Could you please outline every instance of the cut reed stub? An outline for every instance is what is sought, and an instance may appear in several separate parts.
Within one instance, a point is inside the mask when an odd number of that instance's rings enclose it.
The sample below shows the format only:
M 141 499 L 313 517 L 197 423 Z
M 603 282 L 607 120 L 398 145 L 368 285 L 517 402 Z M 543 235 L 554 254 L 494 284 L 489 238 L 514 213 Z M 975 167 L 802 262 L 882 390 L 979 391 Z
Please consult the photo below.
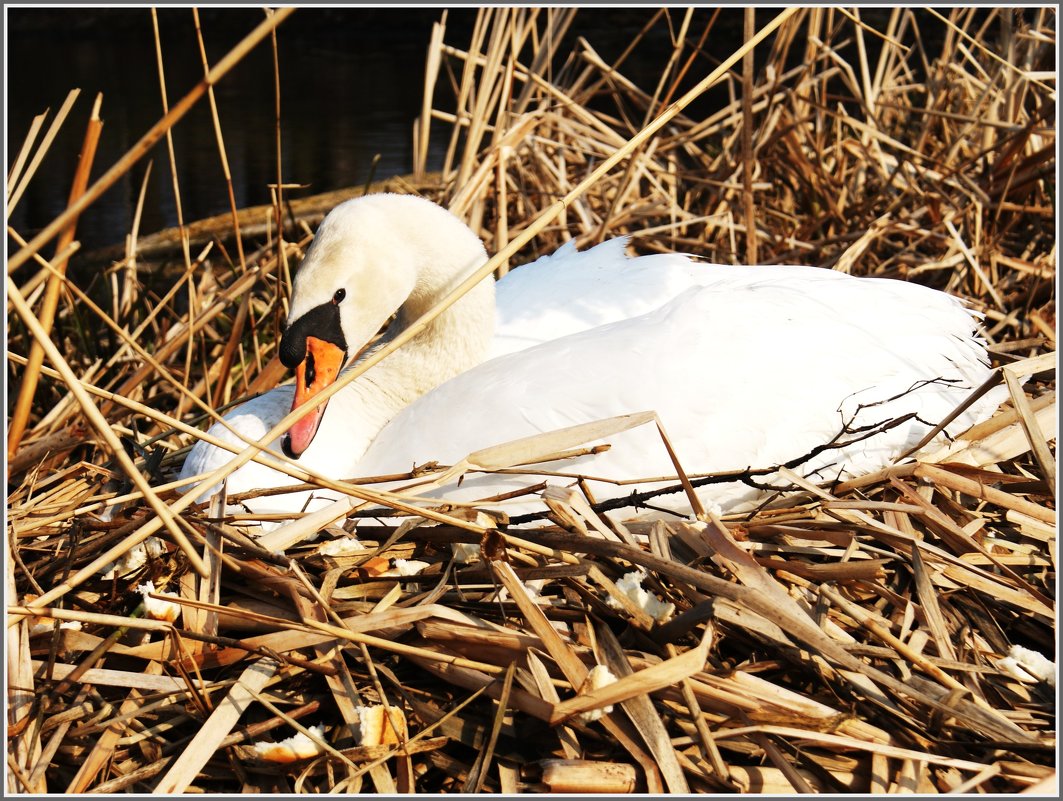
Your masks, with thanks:
M 541 791 L 556 793 L 595 793 L 599 794 L 632 793 L 635 789 L 637 777 L 636 768 L 630 764 L 572 759 L 548 759 L 534 763 L 529 768 L 534 771 L 541 770 Z
M 504 537 L 496 530 L 493 529 L 486 532 L 481 538 L 480 549 L 482 557 L 485 561 L 510 561 L 506 550 L 506 542 Z

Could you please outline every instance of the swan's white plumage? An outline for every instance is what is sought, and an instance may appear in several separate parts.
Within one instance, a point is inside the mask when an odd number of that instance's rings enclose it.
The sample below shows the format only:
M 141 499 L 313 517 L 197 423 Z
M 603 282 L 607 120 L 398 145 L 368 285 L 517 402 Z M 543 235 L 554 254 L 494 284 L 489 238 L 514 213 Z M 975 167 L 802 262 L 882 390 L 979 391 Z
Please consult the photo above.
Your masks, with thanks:
M 618 237 L 581 252 L 577 251 L 575 240 L 570 240 L 555 252 L 508 273 L 496 286 L 496 327 L 489 351 L 492 358 L 593 328 L 644 314 L 660 307 L 689 287 L 701 285 L 710 278 L 704 267 L 679 254 L 661 254 L 630 258 L 626 254 L 628 237 Z
M 453 463 L 474 450 L 538 432 L 644 410 L 656 410 L 688 472 L 700 473 L 773 466 L 801 456 L 837 436 L 845 425 L 871 425 L 914 412 L 915 418 L 845 450 L 825 453 L 796 469 L 828 478 L 877 469 L 916 442 L 989 374 L 984 348 L 974 334 L 976 319 L 957 299 L 917 285 L 879 279 L 860 279 L 812 267 L 733 267 L 695 263 L 680 254 L 627 258 L 620 238 L 578 254 L 570 242 L 553 255 L 513 271 L 497 284 L 497 320 L 493 339 L 478 310 L 491 304 L 487 291 L 455 308 L 436 328 L 391 356 L 332 398 L 316 437 L 298 464 L 331 479 L 402 472 L 427 461 Z M 344 254 L 362 249 L 356 292 L 370 306 L 373 271 L 390 271 L 392 258 L 401 261 L 403 271 L 432 270 L 436 295 L 446 283 L 440 270 L 457 280 L 484 258 L 482 247 L 454 217 L 421 210 L 426 201 L 375 196 L 339 206 L 328 218 L 328 264 L 311 251 L 296 281 L 296 307 L 304 274 L 313 277 L 313 295 L 326 298 L 349 277 Z M 620 479 L 675 474 L 654 427 L 644 426 L 610 438 L 611 450 L 548 468 Z M 249 438 L 258 439 L 288 413 L 293 389 L 286 385 L 241 406 L 225 419 Z M 473 475 L 435 495 L 462 500 L 489 496 L 530 482 L 501 475 Z M 229 493 L 294 483 L 288 476 L 250 463 L 229 478 Z M 267 497 L 250 505 L 257 511 L 297 511 L 321 506 L 328 492 Z M 183 478 L 207 472 L 232 458 L 229 453 L 199 442 L 183 465 Z M 729 507 L 756 494 L 746 486 L 729 484 L 701 490 L 707 502 Z M 952 434 L 988 415 L 1001 398 L 993 393 L 949 426 Z M 596 498 L 626 495 L 636 487 L 593 484 Z M 358 330 L 395 309 L 394 297 L 381 300 Z M 241 447 L 244 443 L 216 424 L 211 432 Z M 414 249 L 402 242 L 404 226 L 416 228 Z M 422 308 L 435 302 L 431 291 L 414 291 Z M 475 367 L 477 343 L 493 358 Z M 659 505 L 684 508 L 682 496 L 671 496 Z M 370 222 L 361 221 L 359 203 L 371 206 Z M 447 361 L 452 344 L 461 356 Z M 417 371 L 417 386 L 405 373 Z
M 700 265 L 677 253 L 630 258 L 625 254 L 628 238 L 619 237 L 580 253 L 572 240 L 553 253 L 512 271 L 495 285 L 495 330 L 488 347 L 488 357 L 507 354 L 572 333 L 576 333 L 653 310 L 703 278 Z M 375 380 L 382 363 L 364 381 L 351 384 L 331 400 L 315 439 L 297 464 L 332 479 L 359 476 L 358 463 L 375 436 L 395 412 L 394 404 L 382 406 L 378 401 L 388 382 Z M 291 320 L 331 295 L 342 280 L 336 265 L 342 251 L 339 207 L 323 223 L 297 277 L 297 288 L 309 287 L 297 306 L 293 301 Z M 289 413 L 295 388 L 289 383 L 248 401 L 224 416 L 227 424 L 249 440 L 258 441 Z M 294 484 L 296 479 L 252 461 L 228 477 L 228 495 Z M 260 512 L 291 512 L 318 509 L 331 494 L 321 492 L 295 493 L 250 501 L 247 507 Z M 231 453 L 200 441 L 192 450 L 180 470 L 182 479 L 211 472 L 233 458 Z M 209 429 L 212 435 L 242 450 L 247 444 L 224 425 L 216 424 Z M 414 211 L 427 204 L 434 216 L 443 210 L 410 197 Z M 455 246 L 455 240 L 442 237 L 440 247 Z M 280 438 L 267 445 L 275 453 L 280 451 Z M 424 372 L 424 363 L 409 366 L 409 370 Z M 377 256 L 381 264 L 389 263 L 386 252 Z M 375 218 L 372 222 L 376 234 L 382 234 Z
M 689 288 L 657 311 L 497 358 L 457 377 L 407 407 L 380 433 L 358 466 L 365 476 L 403 471 L 434 458 L 447 465 L 480 448 L 540 432 L 642 410 L 656 410 L 687 472 L 714 472 L 769 467 L 801 457 L 842 433 L 913 414 L 917 416 L 840 452 L 826 451 L 796 469 L 826 479 L 879 469 L 916 442 L 989 375 L 982 345 L 971 336 L 974 320 L 957 300 L 917 285 L 873 279 L 857 279 L 817 268 L 775 267 L 742 268 L 700 265 L 702 286 Z M 616 478 L 675 475 L 656 428 L 645 426 L 609 438 L 612 448 L 605 453 L 540 466 L 544 469 Z M 467 476 L 460 486 L 433 493 L 455 500 L 473 500 L 530 485 L 526 476 Z M 729 507 L 759 494 L 744 484 L 729 483 L 700 491 L 707 502 Z M 994 410 L 1001 396 L 994 393 L 954 421 L 946 430 L 956 434 Z M 647 488 L 589 482 L 599 501 Z M 685 508 L 685 499 L 679 494 L 655 503 L 668 508 Z M 510 512 L 529 511 L 525 500 L 508 504 Z

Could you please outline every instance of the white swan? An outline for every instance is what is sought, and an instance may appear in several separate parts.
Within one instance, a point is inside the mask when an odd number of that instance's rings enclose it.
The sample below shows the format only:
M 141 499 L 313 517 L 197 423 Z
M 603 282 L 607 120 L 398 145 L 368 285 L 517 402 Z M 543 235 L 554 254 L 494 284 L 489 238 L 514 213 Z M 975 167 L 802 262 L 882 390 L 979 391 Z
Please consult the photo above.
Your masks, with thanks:
M 578 255 L 572 245 L 509 274 L 498 285 L 499 327 L 493 336 L 492 282 L 487 278 L 419 335 L 354 382 L 285 436 L 283 445 L 306 468 L 337 479 L 402 472 L 430 460 L 451 464 L 471 451 L 540 432 L 642 410 L 656 410 L 686 471 L 702 473 L 769 467 L 797 459 L 838 438 L 856 441 L 844 448 L 828 448 L 801 463 L 797 471 L 830 479 L 878 469 L 915 443 L 990 374 L 984 347 L 975 335 L 976 319 L 957 299 L 927 288 L 892 280 L 857 278 L 809 266 L 736 267 L 698 264 L 676 254 L 627 259 L 624 240 L 612 240 Z M 250 439 L 259 439 L 293 407 L 333 380 L 349 354 L 365 343 L 397 308 L 393 332 L 415 319 L 487 258 L 482 244 L 462 222 L 428 201 L 409 196 L 373 195 L 340 204 L 324 220 L 297 276 L 280 356 L 297 370 L 296 385 L 277 388 L 227 414 L 226 421 Z M 622 480 L 675 475 L 656 429 L 647 425 L 609 438 L 611 450 L 546 466 L 542 469 Z M 527 478 L 485 473 L 435 493 L 462 500 L 489 497 L 531 483 Z M 228 478 L 228 493 L 295 483 L 283 474 L 252 462 Z M 328 492 L 267 497 L 247 505 L 256 512 L 316 509 Z M 182 478 L 202 474 L 228 461 L 232 454 L 200 441 L 184 462 Z M 706 503 L 727 509 L 759 494 L 742 483 L 700 489 Z M 948 427 L 953 435 L 992 412 L 1002 396 L 992 392 Z M 596 499 L 616 497 L 647 487 L 590 482 Z M 687 509 L 681 493 L 654 502 L 661 508 Z M 899 418 L 903 421 L 867 438 L 859 433 Z M 213 435 L 243 445 L 217 423 Z

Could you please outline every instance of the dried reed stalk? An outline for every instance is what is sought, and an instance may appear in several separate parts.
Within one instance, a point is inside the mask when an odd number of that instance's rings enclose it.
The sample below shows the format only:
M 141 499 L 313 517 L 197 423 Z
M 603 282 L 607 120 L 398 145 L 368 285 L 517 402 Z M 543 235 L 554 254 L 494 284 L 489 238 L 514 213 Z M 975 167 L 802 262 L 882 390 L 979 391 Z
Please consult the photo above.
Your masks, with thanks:
M 26 427 L 39 372 L 44 356 L 42 348 L 37 342 L 31 348 L 29 358 L 19 391 L 8 432 L 8 458 L 12 458 L 17 451 Z M 103 123 L 99 115 L 102 96 L 97 96 L 87 126 L 77 169 L 71 189 L 68 203 L 73 204 L 85 193 Z M 54 262 L 55 273 L 50 276 L 46 288 L 39 317 L 42 329 L 46 335 L 50 334 L 58 301 L 60 285 L 68 260 L 62 259 Z M 74 218 L 58 240 L 56 248 L 58 253 L 62 253 L 74 240 L 77 218 Z
M 448 469 L 416 471 L 399 494 L 285 465 L 292 480 L 342 493 L 334 509 L 290 519 L 256 542 L 241 531 L 247 517 L 168 496 L 186 447 L 220 401 L 276 382 L 276 321 L 283 317 L 287 260 L 300 257 L 312 225 L 339 195 L 293 204 L 306 228 L 251 226 L 248 211 L 236 216 L 248 250 L 236 265 L 221 261 L 208 240 L 233 236 L 233 214 L 188 229 L 202 254 L 113 306 L 64 277 L 50 335 L 9 278 L 9 362 L 19 371 L 36 340 L 57 369 L 43 368 L 19 458 L 9 470 L 9 788 L 18 791 L 533 792 L 551 788 L 651 792 L 1022 792 L 1054 778 L 1054 692 L 1006 656 L 1015 644 L 1051 655 L 1055 638 L 1055 231 L 1044 222 L 1055 201 L 1053 97 L 1044 76 L 1055 44 L 1048 9 L 873 13 L 826 8 L 791 13 L 775 31 L 760 74 L 707 63 L 700 46 L 729 13 L 655 11 L 624 55 L 610 64 L 577 36 L 566 54 L 566 30 L 580 31 L 576 10 L 495 9 L 482 13 L 469 43 L 442 23 L 433 32 L 416 143 L 422 179 L 390 182 L 458 209 L 500 252 L 471 279 L 577 240 L 635 233 L 640 250 L 689 249 L 718 260 L 809 262 L 858 274 L 903 277 L 950 290 L 984 313 L 990 352 L 1012 394 L 1008 408 L 947 446 L 842 484 L 819 484 L 784 468 L 792 488 L 745 515 L 651 522 L 624 519 L 574 486 L 547 491 L 551 519 L 508 523 L 467 506 L 435 508 L 417 492 L 476 471 L 504 471 L 543 491 L 533 463 L 626 427 L 654 423 L 652 414 L 609 421 L 480 451 Z M 159 528 L 166 513 L 179 533 L 205 544 L 195 557 L 171 546 L 130 577 L 99 579 L 101 563 Z M 176 594 L 184 615 L 176 624 L 130 622 L 128 591 L 147 578 Z M 627 59 L 658 26 L 672 36 L 655 83 L 644 90 L 622 73 Z M 401 711 L 409 736 L 387 747 L 359 743 L 360 704 Z M 290 763 L 266 763 L 251 738 L 281 739 L 301 731 L 318 755 Z M 675 608 L 660 622 L 619 590 L 624 575 L 644 570 L 643 588 Z M 692 93 L 719 78 L 726 89 L 717 108 L 699 110 Z M 430 137 L 450 143 L 442 174 L 427 175 Z M 24 264 L 33 254 L 42 280 L 59 273 L 12 231 Z M 619 680 L 593 689 L 586 677 L 605 664 Z M 432 89 L 453 78 L 453 106 L 436 104 Z M 699 483 L 676 460 L 676 492 Z M 397 559 L 424 563 L 416 575 L 398 575 Z M 11 175 L 24 174 L 33 151 L 28 141 Z M 210 564 L 211 582 L 195 579 L 195 559 Z M 257 456 L 250 442 L 224 470 Z M 189 292 L 195 320 L 175 306 Z M 208 89 L 222 74 L 204 63 Z

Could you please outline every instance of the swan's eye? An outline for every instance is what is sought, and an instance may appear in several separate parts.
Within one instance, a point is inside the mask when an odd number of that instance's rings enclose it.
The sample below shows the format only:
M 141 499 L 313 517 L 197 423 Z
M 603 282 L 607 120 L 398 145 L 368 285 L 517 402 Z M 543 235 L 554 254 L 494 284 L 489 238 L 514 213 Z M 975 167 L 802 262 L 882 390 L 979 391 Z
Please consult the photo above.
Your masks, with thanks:
M 335 293 L 332 300 L 332 304 L 338 304 L 344 300 L 346 293 L 344 288 L 339 288 Z

